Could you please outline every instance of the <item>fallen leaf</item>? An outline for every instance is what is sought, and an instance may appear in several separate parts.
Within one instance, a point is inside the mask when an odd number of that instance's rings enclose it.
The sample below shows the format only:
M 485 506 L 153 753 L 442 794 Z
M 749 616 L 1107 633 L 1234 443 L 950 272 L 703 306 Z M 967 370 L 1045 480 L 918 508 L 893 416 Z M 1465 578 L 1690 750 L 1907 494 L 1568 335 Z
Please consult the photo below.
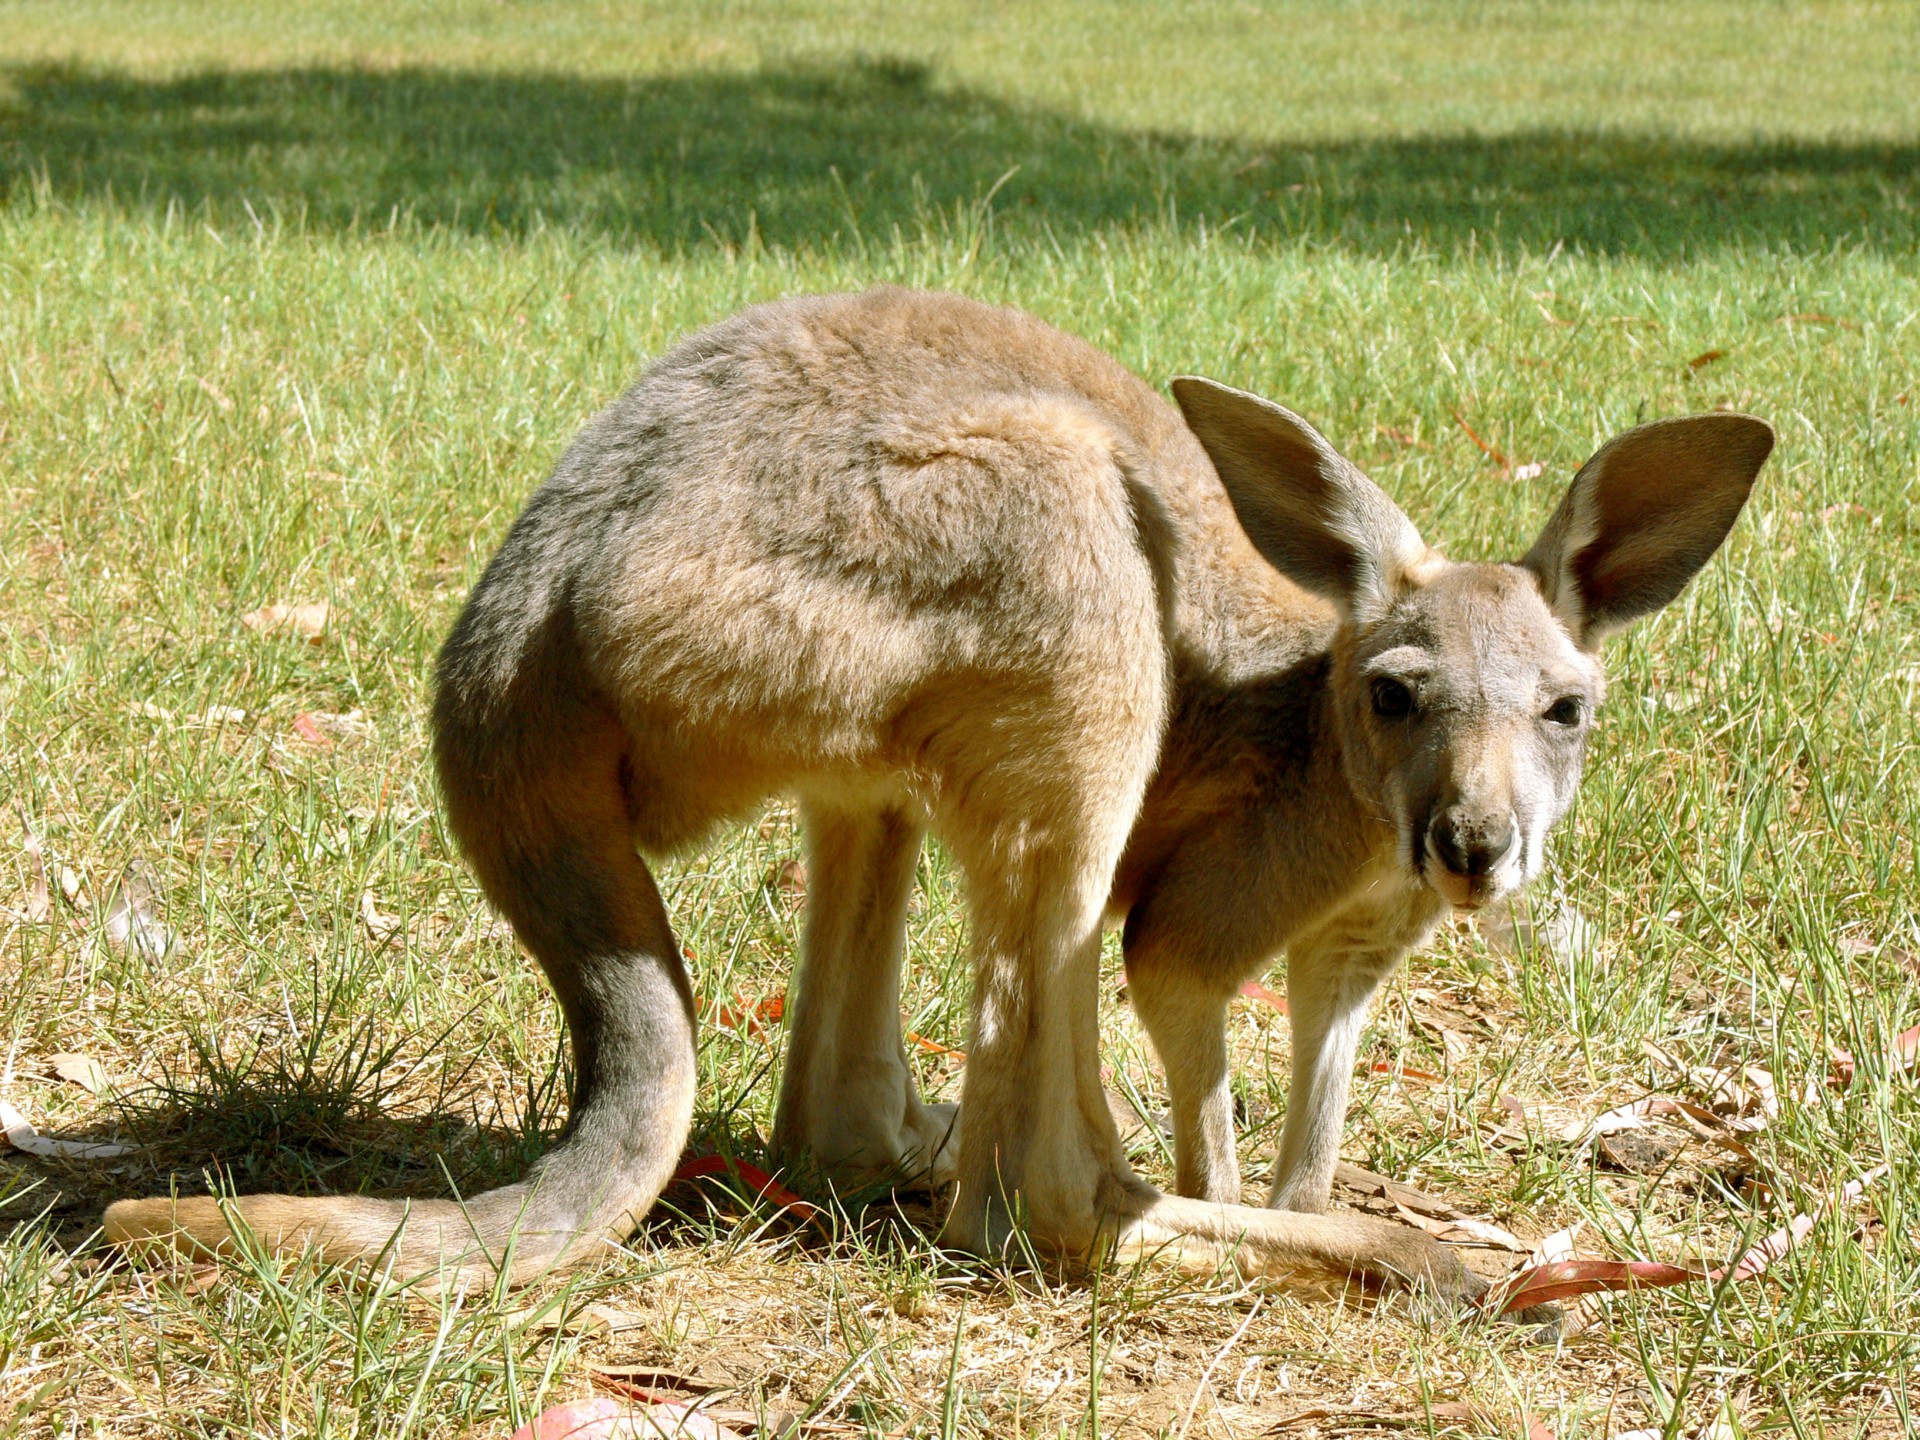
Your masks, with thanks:
M 1497 1248 L 1524 1255 L 1532 1253 L 1530 1247 L 1506 1230 L 1487 1221 L 1466 1217 L 1447 1219 L 1426 1216 L 1401 1205 L 1397 1210 L 1402 1219 L 1444 1242 L 1456 1244 Z
M 13 1148 L 27 1154 L 48 1158 L 93 1159 L 111 1159 L 133 1153 L 133 1147 L 118 1143 L 74 1140 L 42 1136 L 18 1109 L 6 1101 L 0 1099 L 0 1129 Z
M 798 859 L 789 858 L 781 863 L 774 872 L 773 886 L 789 904 L 797 906 L 805 899 L 809 876 L 808 867 Z
M 601 1385 L 615 1394 L 646 1405 L 685 1409 L 693 1406 L 698 1418 L 723 1427 L 735 1427 L 744 1435 L 781 1440 L 791 1440 L 803 1429 L 803 1417 L 797 1412 L 781 1410 L 756 1410 L 718 1405 L 706 1400 L 688 1402 L 675 1393 L 664 1393 L 608 1375 L 597 1369 L 590 1372 Z M 818 1420 L 804 1421 L 804 1429 L 809 1433 L 847 1433 L 852 1427 Z M 678 1437 L 688 1432 L 676 1429 L 672 1432 Z
M 320 644 L 324 639 L 329 620 L 330 605 L 325 601 L 290 604 L 269 604 L 241 616 L 241 622 L 249 628 L 264 635 L 290 633 L 312 644 Z
M 1687 369 L 1696 372 L 1706 366 L 1724 357 L 1726 353 L 1723 349 L 1714 348 L 1702 352 L 1687 361 Z
M 1811 1213 L 1799 1215 L 1737 1257 L 1730 1265 L 1711 1269 L 1654 1262 L 1595 1259 L 1562 1260 L 1530 1265 L 1487 1293 L 1481 1304 L 1499 1315 L 1584 1294 L 1645 1288 L 1663 1288 L 1704 1281 L 1710 1283 L 1745 1281 L 1760 1274 L 1802 1242 L 1828 1210 L 1857 1200 L 1867 1187 L 1889 1172 L 1884 1165 L 1845 1185 Z
M 116 945 L 151 961 L 163 958 L 174 948 L 176 937 L 159 919 L 157 897 L 142 865 L 137 861 L 128 865 L 110 900 L 104 923 L 108 939 Z
M 29 827 L 26 833 L 25 849 L 28 859 L 31 877 L 25 906 L 19 913 L 22 919 L 31 924 L 45 923 L 51 916 L 51 893 L 47 867 L 38 835 Z
M 669 1402 L 650 1404 L 627 1398 L 597 1397 L 551 1407 L 512 1435 L 512 1440 L 742 1440 L 740 1433 L 701 1414 L 693 1405 Z
M 1642 1053 L 1657 1066 L 1691 1083 L 1706 1096 L 1709 1108 L 1717 1116 L 1730 1121 L 1744 1122 L 1738 1128 L 1761 1129 L 1767 1120 L 1777 1117 L 1780 1103 L 1776 1084 L 1770 1072 L 1759 1066 L 1721 1067 L 1694 1066 L 1660 1044 L 1643 1039 L 1641 1045 Z
M 1399 1079 L 1412 1080 L 1424 1083 L 1440 1083 L 1445 1077 L 1423 1069 L 1389 1061 L 1372 1061 L 1368 1067 L 1369 1073 L 1391 1076 Z
M 966 1058 L 966 1051 L 947 1046 L 923 1036 L 911 1030 L 904 1030 L 903 1039 L 925 1052 L 950 1057 L 963 1062 Z
M 1335 1183 L 1361 1194 L 1381 1197 L 1402 1208 L 1414 1211 L 1425 1216 L 1447 1219 L 1463 1218 L 1464 1212 L 1452 1204 L 1406 1183 L 1368 1171 L 1343 1161 L 1337 1164 L 1334 1175 Z
M 778 1023 L 784 1019 L 785 996 L 782 992 L 755 1002 L 749 1002 L 737 991 L 734 1006 L 722 1005 L 713 1010 L 713 1019 L 721 1026 L 732 1029 L 744 1029 L 752 1036 L 764 1038 L 765 1028 L 762 1022 Z
M 1483 439 L 1471 426 L 1460 411 L 1455 410 L 1452 415 L 1456 422 L 1474 444 L 1490 458 L 1503 470 L 1511 470 L 1512 462 L 1506 455 Z
M 1734 1281 L 1744 1280 L 1760 1273 L 1799 1244 L 1822 1216 L 1832 1209 L 1851 1204 L 1863 1194 L 1866 1188 L 1887 1174 L 1889 1167 L 1882 1165 L 1847 1183 L 1833 1196 L 1827 1198 L 1810 1214 L 1796 1215 L 1788 1224 L 1757 1243 L 1735 1261 L 1727 1277 Z M 1717 1281 L 1723 1272 L 1715 1271 L 1712 1278 Z
M 111 1083 L 103 1066 L 94 1057 L 75 1053 L 57 1053 L 50 1058 L 50 1065 L 56 1075 L 80 1086 L 96 1096 L 106 1093 L 111 1089 Z
M 502 1319 L 511 1328 L 524 1329 L 537 1334 L 617 1333 L 645 1327 L 649 1322 L 647 1315 L 595 1302 L 576 1309 L 550 1304 L 511 1312 Z
M 652 1364 L 594 1364 L 589 1368 L 593 1377 L 611 1379 L 627 1384 L 655 1389 L 679 1389 L 696 1396 L 711 1393 L 715 1387 L 693 1377 L 662 1369 Z
M 1596 1149 L 1602 1160 L 1615 1170 L 1631 1174 L 1650 1175 L 1665 1172 L 1686 1150 L 1686 1138 L 1671 1133 L 1637 1129 L 1605 1134 L 1598 1137 Z
M 1289 1013 L 1287 999 L 1282 995 L 1272 990 L 1257 980 L 1249 980 L 1241 985 L 1238 992 L 1241 996 L 1259 1001 L 1269 1006 L 1280 1014 L 1285 1015 Z
M 378 909 L 371 888 L 362 891 L 359 907 L 359 917 L 371 936 L 377 941 L 384 941 L 401 929 L 401 922 L 398 917 Z
M 1571 1261 L 1574 1257 L 1574 1246 L 1584 1222 L 1577 1221 L 1575 1225 L 1553 1232 L 1543 1238 L 1535 1248 L 1529 1262 L 1537 1266 Z
M 1591 1293 L 1669 1287 L 1710 1278 L 1706 1271 L 1656 1262 L 1585 1259 L 1553 1262 L 1524 1270 L 1506 1284 L 1488 1293 L 1496 1298 L 1488 1304 L 1498 1316 Z
M 673 1174 L 673 1181 L 687 1181 L 715 1175 L 730 1175 L 753 1188 L 756 1196 L 770 1201 L 800 1218 L 807 1219 L 819 1213 L 818 1208 L 775 1180 L 766 1172 L 748 1162 L 716 1155 L 687 1160 Z
M 363 711 L 357 708 L 347 712 L 311 711 L 296 717 L 295 726 L 303 719 L 307 722 L 307 730 L 316 731 L 330 742 L 365 738 L 373 733 L 374 727 L 367 720 Z
M 1520 1123 L 1522 1138 L 1530 1131 L 1537 1130 L 1548 1141 L 1571 1144 L 1583 1142 L 1590 1137 L 1592 1122 L 1585 1114 L 1566 1106 L 1524 1101 L 1510 1094 L 1498 1096 L 1498 1105 Z

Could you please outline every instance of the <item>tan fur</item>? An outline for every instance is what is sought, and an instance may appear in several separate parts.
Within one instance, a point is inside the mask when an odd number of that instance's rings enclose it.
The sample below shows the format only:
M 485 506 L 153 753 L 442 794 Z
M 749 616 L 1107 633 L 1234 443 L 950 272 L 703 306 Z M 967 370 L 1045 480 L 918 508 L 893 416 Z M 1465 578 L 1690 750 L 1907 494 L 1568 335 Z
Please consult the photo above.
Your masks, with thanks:
M 509 534 L 442 653 L 435 749 L 451 822 L 483 885 L 549 975 L 567 1013 L 579 1074 L 570 1129 L 527 1181 L 459 1203 L 277 1198 L 120 1202 L 107 1212 L 111 1237 L 222 1247 L 236 1218 L 274 1250 L 314 1245 L 331 1258 L 518 1281 L 574 1261 L 637 1224 L 678 1158 L 692 1114 L 692 1016 L 684 970 L 646 865 L 781 792 L 800 798 L 813 878 L 773 1144 L 851 1175 L 897 1167 L 956 1184 L 946 1240 L 991 1252 L 1018 1219 L 1040 1243 L 1077 1256 L 1158 1254 L 1307 1285 L 1420 1282 L 1457 1297 L 1475 1286 L 1454 1255 L 1420 1232 L 1324 1210 L 1367 999 L 1453 903 L 1476 905 L 1536 872 L 1546 830 L 1570 800 L 1599 679 L 1593 635 L 1667 599 L 1724 536 L 1771 441 L 1760 422 L 1724 415 L 1641 428 L 1595 456 L 1525 566 L 1452 565 L 1321 435 L 1281 407 L 1197 379 L 1175 382 L 1181 412 L 1108 358 L 1027 316 L 949 296 L 883 290 L 760 306 L 685 341 L 586 429 Z M 961 1110 L 920 1101 L 897 1024 L 905 907 L 924 830 L 947 844 L 964 875 L 976 987 Z M 1226 997 L 1283 949 L 1289 957 L 1296 1077 L 1270 1208 L 1240 1206 L 1222 1028 Z M 1100 1088 L 1096 1016 L 1099 931 L 1122 917 L 1133 997 L 1169 1072 L 1180 1196 L 1160 1195 L 1129 1168 Z M 1379 710 L 1402 686 L 1418 710 L 1400 719 Z

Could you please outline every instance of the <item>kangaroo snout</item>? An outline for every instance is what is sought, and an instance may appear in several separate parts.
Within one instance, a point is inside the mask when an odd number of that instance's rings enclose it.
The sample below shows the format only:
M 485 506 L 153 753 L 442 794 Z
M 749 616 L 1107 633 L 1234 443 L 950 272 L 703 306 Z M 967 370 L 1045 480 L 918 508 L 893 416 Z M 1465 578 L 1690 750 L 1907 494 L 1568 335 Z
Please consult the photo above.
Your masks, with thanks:
M 1429 844 L 1432 852 L 1450 872 L 1467 877 L 1480 877 L 1490 874 L 1512 848 L 1517 833 L 1510 815 L 1475 818 L 1444 811 L 1432 821 L 1429 830 Z
M 1425 832 L 1425 858 L 1420 870 L 1431 887 L 1457 909 L 1478 909 L 1512 884 L 1502 884 L 1499 872 L 1517 844 L 1518 829 L 1510 812 L 1478 814 L 1458 809 L 1443 809 L 1434 815 Z

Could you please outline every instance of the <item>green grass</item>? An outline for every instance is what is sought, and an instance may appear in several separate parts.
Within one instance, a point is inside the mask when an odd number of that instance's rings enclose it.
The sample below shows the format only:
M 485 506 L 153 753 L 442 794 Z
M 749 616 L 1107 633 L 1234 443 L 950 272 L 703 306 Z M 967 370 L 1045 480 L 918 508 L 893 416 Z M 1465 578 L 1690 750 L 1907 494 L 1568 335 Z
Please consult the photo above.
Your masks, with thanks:
M 0 1092 L 45 1130 L 135 1142 L 124 1161 L 40 1162 L 0 1150 L 0 1434 L 492 1435 L 588 1385 L 595 1358 L 653 1361 L 878 1435 L 1183 1434 L 1246 1434 L 1319 1404 L 1407 1414 L 1460 1398 L 1486 1407 L 1466 1433 L 1513 1433 L 1523 1406 L 1566 1439 L 1647 1425 L 1690 1436 L 1724 1410 L 1739 1433 L 1902 1433 L 1920 1360 L 1918 1085 L 1876 1058 L 1920 1013 L 1920 321 L 1920 20 L 1900 4 L 1128 6 L 1054 1 L 1001 11 L 923 0 L 891 7 L 0 4 L 0 798 L 87 887 L 43 924 L 0 919 Z M 885 280 L 943 286 L 1021 305 L 1106 347 L 1154 381 L 1191 369 L 1271 394 L 1319 421 L 1455 555 L 1513 555 L 1599 440 L 1638 419 L 1732 403 L 1773 419 L 1782 441 L 1727 552 L 1672 612 L 1612 647 L 1615 683 L 1581 800 L 1558 845 L 1562 887 L 1600 936 L 1590 954 L 1514 957 L 1454 931 L 1383 999 L 1365 1056 L 1445 1072 L 1437 1088 L 1361 1075 L 1346 1153 L 1537 1235 L 1582 1221 L 1582 1249 L 1623 1257 L 1719 1259 L 1879 1162 L 1893 1173 L 1757 1283 L 1609 1298 L 1560 1350 L 1385 1312 L 1285 1301 L 1156 1274 L 988 1273 L 932 1251 L 926 1211 L 883 1198 L 799 1230 L 711 1186 L 674 1188 L 624 1260 L 533 1295 L 438 1302 L 260 1260 L 212 1274 L 116 1268 L 89 1237 L 104 1199 L 167 1186 L 464 1192 L 517 1172 L 564 1117 L 564 1053 L 548 993 L 486 915 L 435 814 L 422 733 L 431 653 L 516 508 L 582 421 L 672 340 L 755 299 Z M 1839 1046 L 1862 1058 L 1859 1081 L 1789 1102 L 1754 1142 L 1767 1192 L 1741 1191 L 1700 1170 L 1623 1176 L 1538 1140 L 1513 1150 L 1489 1140 L 1502 1093 L 1594 1114 L 1651 1088 L 1696 1096 L 1643 1056 L 1645 1039 L 1704 1064 L 1757 1064 L 1800 1093 Z M 669 874 L 670 904 L 710 1000 L 777 993 L 792 966 L 798 915 L 769 880 L 798 838 L 779 811 Z M 943 857 L 929 851 L 911 937 L 909 1025 L 937 1043 L 964 1046 L 963 923 Z M 783 1037 L 709 1025 L 696 1140 L 759 1154 Z M 1285 1090 L 1284 1027 L 1251 1006 L 1235 1012 L 1251 1167 L 1266 1164 Z M 103 902 L 134 859 L 153 874 L 179 948 L 154 964 L 105 940 Z M 1103 1017 L 1117 1085 L 1161 1104 L 1152 1054 L 1119 1001 Z M 269 601 L 330 601 L 325 643 L 260 636 L 239 618 Z M 100 1057 L 121 1093 L 101 1100 L 52 1076 L 57 1051 Z M 0 905 L 27 906 L 33 868 L 8 820 Z M 301 740 L 295 716 L 357 712 L 331 750 Z M 522 1313 L 613 1306 L 613 1334 Z M 1522 482 L 1475 447 L 1456 416 L 1507 457 L 1547 468 Z M 378 939 L 360 917 L 364 894 L 402 925 Z M 185 723 L 217 705 L 248 712 L 224 728 Z M 925 1084 L 958 1090 L 952 1067 L 927 1055 Z M 1165 1179 L 1165 1155 L 1144 1135 L 1138 1163 Z

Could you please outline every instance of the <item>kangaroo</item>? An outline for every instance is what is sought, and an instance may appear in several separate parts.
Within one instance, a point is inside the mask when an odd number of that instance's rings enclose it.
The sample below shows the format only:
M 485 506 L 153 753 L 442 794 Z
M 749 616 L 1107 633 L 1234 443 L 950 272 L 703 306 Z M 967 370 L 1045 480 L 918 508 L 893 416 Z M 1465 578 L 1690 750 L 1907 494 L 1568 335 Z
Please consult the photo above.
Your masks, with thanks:
M 1475 908 L 1527 882 L 1578 784 L 1608 633 L 1672 600 L 1728 534 L 1773 443 L 1762 420 L 1718 412 L 1629 429 L 1591 457 L 1526 555 L 1515 564 L 1451 563 L 1316 429 L 1279 405 L 1201 378 L 1175 379 L 1172 405 L 1113 359 L 1027 315 L 948 295 L 882 289 L 760 305 L 695 335 L 664 356 L 584 430 L 512 526 L 441 652 L 431 730 L 447 817 L 483 888 L 545 972 L 565 1013 L 576 1065 L 569 1127 L 525 1180 L 460 1201 L 258 1196 L 119 1201 L 105 1215 L 109 1238 L 220 1250 L 239 1221 L 264 1245 L 414 1274 L 520 1283 L 606 1250 L 644 1217 L 681 1156 L 695 1101 L 695 1006 L 650 866 L 781 793 L 798 797 L 812 878 L 772 1145 L 850 1176 L 891 1168 L 955 1187 L 944 1242 L 993 1254 L 1020 1224 L 1039 1245 L 1088 1260 L 1158 1254 L 1310 1288 L 1412 1286 L 1457 1303 L 1482 1285 L 1424 1232 L 1327 1209 L 1357 1039 L 1370 996 L 1452 907 Z M 964 878 L 973 976 L 970 1053 L 959 1110 L 921 1100 L 904 1057 L 898 1002 L 905 910 L 926 831 L 944 841 Z M 1284 950 L 1294 1039 L 1291 1097 L 1268 1207 L 1241 1205 L 1223 1034 L 1227 998 Z M 1101 1091 L 1097 1026 L 1099 936 L 1121 918 L 1131 995 L 1169 1076 L 1178 1194 L 1153 1188 L 1131 1170 Z

